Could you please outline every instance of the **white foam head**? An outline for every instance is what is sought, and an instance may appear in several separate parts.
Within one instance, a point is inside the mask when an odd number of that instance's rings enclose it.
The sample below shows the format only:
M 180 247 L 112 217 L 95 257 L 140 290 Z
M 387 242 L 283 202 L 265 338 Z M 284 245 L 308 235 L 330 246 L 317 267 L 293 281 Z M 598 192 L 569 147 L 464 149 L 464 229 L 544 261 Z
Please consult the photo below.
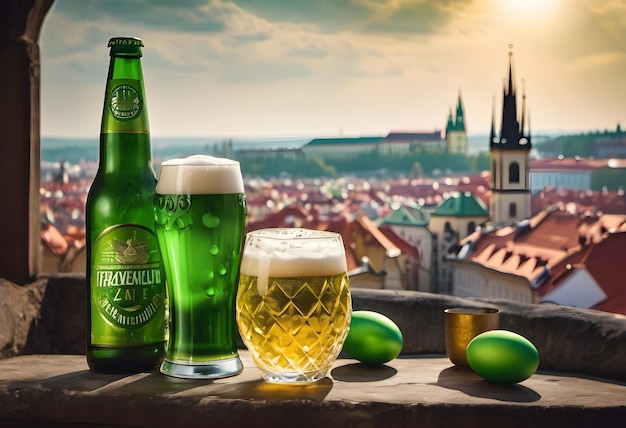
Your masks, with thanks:
M 206 155 L 193 155 L 188 157 L 172 159 L 162 162 L 156 192 L 160 194 L 175 194 L 179 195 L 198 194 L 223 194 L 244 193 L 244 187 L 239 162 L 230 159 L 213 157 Z
M 260 271 L 266 273 L 270 277 L 295 277 L 335 275 L 345 273 L 347 269 L 345 252 L 341 235 L 332 232 L 293 228 L 278 228 L 253 231 L 248 234 L 244 248 L 241 266 L 241 273 L 257 277 Z

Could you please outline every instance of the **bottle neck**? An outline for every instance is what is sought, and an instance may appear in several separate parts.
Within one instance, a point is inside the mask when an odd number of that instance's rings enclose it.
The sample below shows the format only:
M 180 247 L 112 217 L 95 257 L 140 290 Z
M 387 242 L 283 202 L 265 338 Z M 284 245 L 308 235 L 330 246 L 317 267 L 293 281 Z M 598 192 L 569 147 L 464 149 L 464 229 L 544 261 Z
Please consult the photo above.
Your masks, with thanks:
M 152 162 L 148 116 L 140 55 L 112 55 L 109 66 L 102 117 L 100 143 L 100 163 L 104 170 L 108 172 L 119 170 L 131 170 L 147 168 L 152 169 Z
M 134 134 L 124 133 L 101 133 L 100 138 L 100 169 L 104 172 L 108 173 L 115 172 L 121 172 L 132 174 L 149 171 L 152 175 L 154 175 L 149 134 L 141 133 Z

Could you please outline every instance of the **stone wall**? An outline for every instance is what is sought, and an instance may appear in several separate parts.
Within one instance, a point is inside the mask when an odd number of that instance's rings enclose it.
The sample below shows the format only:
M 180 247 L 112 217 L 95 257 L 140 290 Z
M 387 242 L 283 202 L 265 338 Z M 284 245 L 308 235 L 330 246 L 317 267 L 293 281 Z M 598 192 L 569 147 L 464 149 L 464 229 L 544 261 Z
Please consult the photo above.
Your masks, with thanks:
M 626 317 L 603 312 L 551 305 L 527 305 L 504 300 L 469 299 L 411 291 L 371 290 L 354 288 L 352 292 L 354 310 L 373 310 L 387 315 L 401 328 L 404 338 L 403 354 L 445 354 L 443 309 L 451 307 L 496 307 L 501 310 L 500 327 L 521 334 L 533 342 L 539 351 L 541 359 L 540 370 L 578 373 L 626 382 Z M 85 274 L 56 274 L 39 278 L 31 284 L 20 286 L 0 278 L 0 359 L 25 354 L 84 354 Z
M 47 281 L 43 279 L 24 286 L 17 285 L 7 280 L 0 278 L 0 358 L 6 358 L 22 354 L 26 346 L 30 331 L 37 325 L 44 294 L 46 290 Z
M 354 298 L 353 308 L 372 310 L 386 314 L 395 321 L 403 332 L 405 341 L 403 352 L 412 354 L 435 353 L 445 352 L 444 329 L 444 309 L 452 307 L 497 307 L 501 311 L 500 328 L 518 333 L 530 340 L 537 348 L 540 354 L 540 369 L 558 372 L 573 372 L 622 381 L 626 381 L 626 316 L 611 313 L 547 304 L 535 305 L 518 303 L 507 300 L 468 299 L 450 296 L 407 291 L 363 290 L 353 290 Z

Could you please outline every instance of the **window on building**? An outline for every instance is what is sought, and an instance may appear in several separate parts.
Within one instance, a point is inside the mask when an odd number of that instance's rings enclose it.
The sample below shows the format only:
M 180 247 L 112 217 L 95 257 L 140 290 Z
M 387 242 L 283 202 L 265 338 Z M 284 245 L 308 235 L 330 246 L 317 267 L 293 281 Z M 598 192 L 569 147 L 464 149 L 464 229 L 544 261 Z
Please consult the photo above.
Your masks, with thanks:
M 520 179 L 519 175 L 519 164 L 516 162 L 514 162 L 509 165 L 509 183 L 519 183 Z
M 444 226 L 443 238 L 443 242 L 447 243 L 448 246 L 456 240 L 454 239 L 458 239 L 457 234 L 453 229 L 450 222 L 446 222 Z
M 509 204 L 509 217 L 514 218 L 517 216 L 517 205 L 513 202 Z

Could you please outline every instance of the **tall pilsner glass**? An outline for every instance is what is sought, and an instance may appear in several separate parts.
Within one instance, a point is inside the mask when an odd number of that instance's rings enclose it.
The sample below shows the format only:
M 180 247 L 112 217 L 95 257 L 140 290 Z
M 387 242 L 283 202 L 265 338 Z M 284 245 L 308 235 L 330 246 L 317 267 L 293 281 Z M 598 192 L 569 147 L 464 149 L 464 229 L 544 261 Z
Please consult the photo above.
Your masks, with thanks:
M 340 352 L 349 329 L 351 314 L 351 298 L 348 279 L 345 252 L 341 236 L 337 233 L 304 229 L 277 228 L 252 231 L 247 234 L 243 253 L 237 301 L 237 320 L 241 336 L 263 378 L 272 382 L 311 382 L 324 378 Z
M 239 162 L 202 155 L 196 155 L 185 158 L 168 160 L 162 163 L 156 191 L 156 232 L 165 270 L 169 303 L 169 334 L 165 359 L 161 366 L 161 372 L 170 376 L 186 378 L 219 378 L 239 374 L 243 367 L 237 352 L 237 331 L 234 309 L 247 209 Z

